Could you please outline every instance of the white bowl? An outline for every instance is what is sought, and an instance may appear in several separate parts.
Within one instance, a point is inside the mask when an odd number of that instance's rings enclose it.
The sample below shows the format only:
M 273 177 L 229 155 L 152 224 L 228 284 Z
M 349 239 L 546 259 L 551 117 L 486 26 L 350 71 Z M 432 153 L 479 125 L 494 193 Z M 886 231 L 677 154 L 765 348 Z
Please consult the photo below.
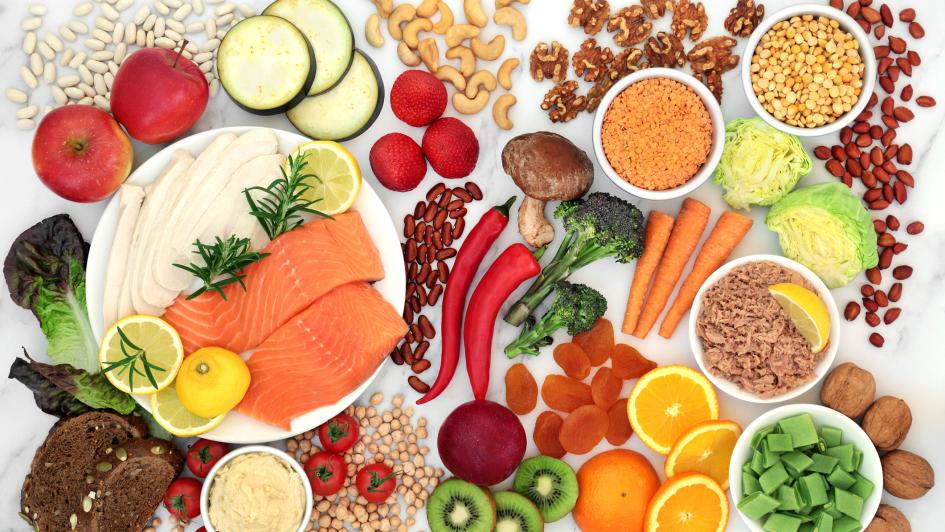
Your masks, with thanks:
M 784 132 L 801 137 L 812 137 L 833 133 L 852 123 L 855 119 L 866 107 L 875 87 L 877 72 L 877 62 L 867 33 L 846 13 L 826 5 L 814 4 L 798 4 L 778 11 L 768 16 L 750 35 L 741 64 L 741 76 L 744 89 L 749 102 L 756 114 L 772 126 Z M 860 55 L 865 66 L 863 82 L 859 99 L 852 109 L 831 123 L 815 128 L 799 128 L 782 122 L 769 113 L 760 103 L 752 87 L 750 70 L 755 50 L 763 35 L 777 23 L 794 17 L 794 16 L 808 15 L 823 16 L 836 20 L 842 29 L 852 34 L 859 44 Z
M 839 344 L 840 317 L 836 303 L 827 287 L 820 278 L 804 265 L 779 255 L 757 254 L 734 259 L 723 265 L 707 278 L 700 288 L 690 310 L 689 323 L 689 337 L 692 352 L 700 369 L 716 387 L 734 398 L 749 402 L 770 404 L 783 402 L 796 397 L 811 389 L 826 375 L 833 363 L 837 353 Z M 717 376 L 710 372 L 704 363 L 702 342 L 696 333 L 696 325 L 705 291 L 736 267 L 749 263 L 767 261 L 775 263 L 800 274 L 811 285 L 813 289 L 824 302 L 828 310 L 831 324 L 829 340 L 822 359 L 814 368 L 815 377 L 806 383 L 783 394 L 766 399 L 741 389 L 734 383 Z
M 593 130 L 593 141 L 596 158 L 607 176 L 621 189 L 637 197 L 652 200 L 669 200 L 687 195 L 703 184 L 713 173 L 720 160 L 725 140 L 725 123 L 720 106 L 709 89 L 699 81 L 690 75 L 677 70 L 665 68 L 650 68 L 633 73 L 617 82 L 604 96 L 596 112 Z M 602 140 L 602 127 L 605 114 L 617 95 L 634 83 L 650 78 L 668 78 L 692 88 L 702 100 L 710 115 L 713 129 L 711 150 L 701 169 L 685 183 L 675 188 L 655 191 L 638 187 L 623 179 L 610 164 L 603 149 Z
M 272 455 L 288 463 L 299 476 L 302 482 L 305 494 L 305 509 L 297 532 L 304 532 L 309 524 L 314 503 L 311 485 L 303 468 L 296 460 L 283 451 L 264 445 L 250 445 L 235 449 L 219 460 L 209 472 L 202 486 L 200 496 L 200 508 L 203 521 L 208 532 L 217 532 L 209 518 L 209 493 L 217 472 L 230 461 L 238 456 L 253 453 L 263 453 Z
M 751 457 L 752 450 L 750 442 L 753 435 L 760 429 L 773 424 L 781 419 L 803 413 L 811 414 L 818 429 L 823 426 L 831 426 L 843 430 L 843 443 L 851 443 L 864 454 L 859 473 L 875 484 L 874 490 L 864 502 L 861 524 L 865 529 L 875 515 L 881 500 L 883 488 L 882 468 L 879 455 L 869 437 L 853 420 L 842 414 L 824 406 L 812 404 L 792 404 L 782 406 L 766 412 L 757 418 L 745 428 L 734 447 L 729 468 L 729 483 L 731 495 L 736 509 L 744 522 L 752 532 L 763 532 L 760 522 L 749 518 L 736 508 L 743 496 L 742 489 L 741 468 Z

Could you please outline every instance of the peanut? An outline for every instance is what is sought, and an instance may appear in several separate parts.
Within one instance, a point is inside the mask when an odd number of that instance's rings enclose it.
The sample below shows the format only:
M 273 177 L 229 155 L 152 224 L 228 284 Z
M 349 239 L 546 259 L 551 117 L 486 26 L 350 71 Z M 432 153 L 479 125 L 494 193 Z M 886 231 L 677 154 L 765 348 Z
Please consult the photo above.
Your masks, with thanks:
M 493 106 L 493 117 L 497 125 L 504 130 L 511 130 L 514 126 L 508 115 L 510 108 L 517 103 L 515 96 L 510 94 L 504 94 L 496 100 Z

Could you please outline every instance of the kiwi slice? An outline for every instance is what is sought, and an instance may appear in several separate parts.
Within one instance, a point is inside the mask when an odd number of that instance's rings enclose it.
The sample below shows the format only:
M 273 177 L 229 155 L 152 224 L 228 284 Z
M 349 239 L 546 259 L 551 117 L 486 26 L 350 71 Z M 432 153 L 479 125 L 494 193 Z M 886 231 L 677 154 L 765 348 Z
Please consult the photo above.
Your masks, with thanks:
M 531 500 L 539 509 L 543 518 L 546 523 L 557 521 L 570 513 L 576 503 L 579 491 L 577 479 L 573 470 L 567 463 L 551 457 L 543 456 L 536 456 L 525 460 L 521 463 L 516 473 L 513 486 L 514 490 Z
M 483 488 L 457 478 L 453 478 L 443 482 L 435 489 L 426 506 L 426 512 L 431 532 L 491 532 L 496 525 L 496 503 L 489 491 Z
M 544 522 L 539 509 L 534 503 L 521 494 L 511 491 L 503 491 L 494 494 L 497 515 L 496 532 L 539 532 L 543 530 Z

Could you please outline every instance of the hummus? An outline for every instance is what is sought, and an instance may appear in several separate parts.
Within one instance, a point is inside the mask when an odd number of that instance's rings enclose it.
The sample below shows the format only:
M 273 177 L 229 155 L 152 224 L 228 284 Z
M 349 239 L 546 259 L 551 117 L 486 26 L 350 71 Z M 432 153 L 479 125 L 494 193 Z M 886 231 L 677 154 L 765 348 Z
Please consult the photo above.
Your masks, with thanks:
M 294 532 L 298 530 L 304 515 L 306 500 L 305 490 L 300 475 L 284 460 L 271 454 L 259 452 L 237 456 L 222 467 L 213 478 L 209 494 L 209 521 L 218 532 Z

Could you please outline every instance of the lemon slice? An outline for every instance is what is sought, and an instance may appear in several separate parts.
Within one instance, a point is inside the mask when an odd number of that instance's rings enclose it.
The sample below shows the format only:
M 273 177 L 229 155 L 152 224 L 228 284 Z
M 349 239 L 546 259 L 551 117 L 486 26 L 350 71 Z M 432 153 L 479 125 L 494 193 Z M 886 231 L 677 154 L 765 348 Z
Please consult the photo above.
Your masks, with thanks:
M 151 412 L 156 421 L 164 428 L 174 435 L 180 437 L 188 437 L 200 435 L 214 428 L 221 423 L 226 414 L 222 414 L 212 418 L 205 418 L 192 413 L 183 406 L 178 397 L 175 386 L 171 385 L 152 395 L 150 399 Z
M 304 199 L 316 202 L 310 207 L 330 215 L 339 214 L 348 210 L 357 198 L 362 182 L 362 176 L 358 163 L 352 154 L 340 144 L 330 141 L 313 141 L 300 145 L 296 154 L 304 154 L 307 164 L 303 173 L 316 175 L 319 179 L 309 179 L 310 188 L 304 193 Z
M 769 292 L 781 306 L 795 325 L 800 333 L 810 344 L 814 353 L 818 353 L 824 349 L 828 343 L 830 332 L 830 319 L 827 307 L 821 298 L 814 292 L 799 285 L 791 283 L 780 283 L 769 287 Z
M 107 330 L 99 350 L 99 360 L 104 374 L 114 386 L 125 393 L 151 395 L 173 383 L 185 355 L 178 333 L 165 321 L 157 317 L 145 315 L 134 315 L 122 319 Z

